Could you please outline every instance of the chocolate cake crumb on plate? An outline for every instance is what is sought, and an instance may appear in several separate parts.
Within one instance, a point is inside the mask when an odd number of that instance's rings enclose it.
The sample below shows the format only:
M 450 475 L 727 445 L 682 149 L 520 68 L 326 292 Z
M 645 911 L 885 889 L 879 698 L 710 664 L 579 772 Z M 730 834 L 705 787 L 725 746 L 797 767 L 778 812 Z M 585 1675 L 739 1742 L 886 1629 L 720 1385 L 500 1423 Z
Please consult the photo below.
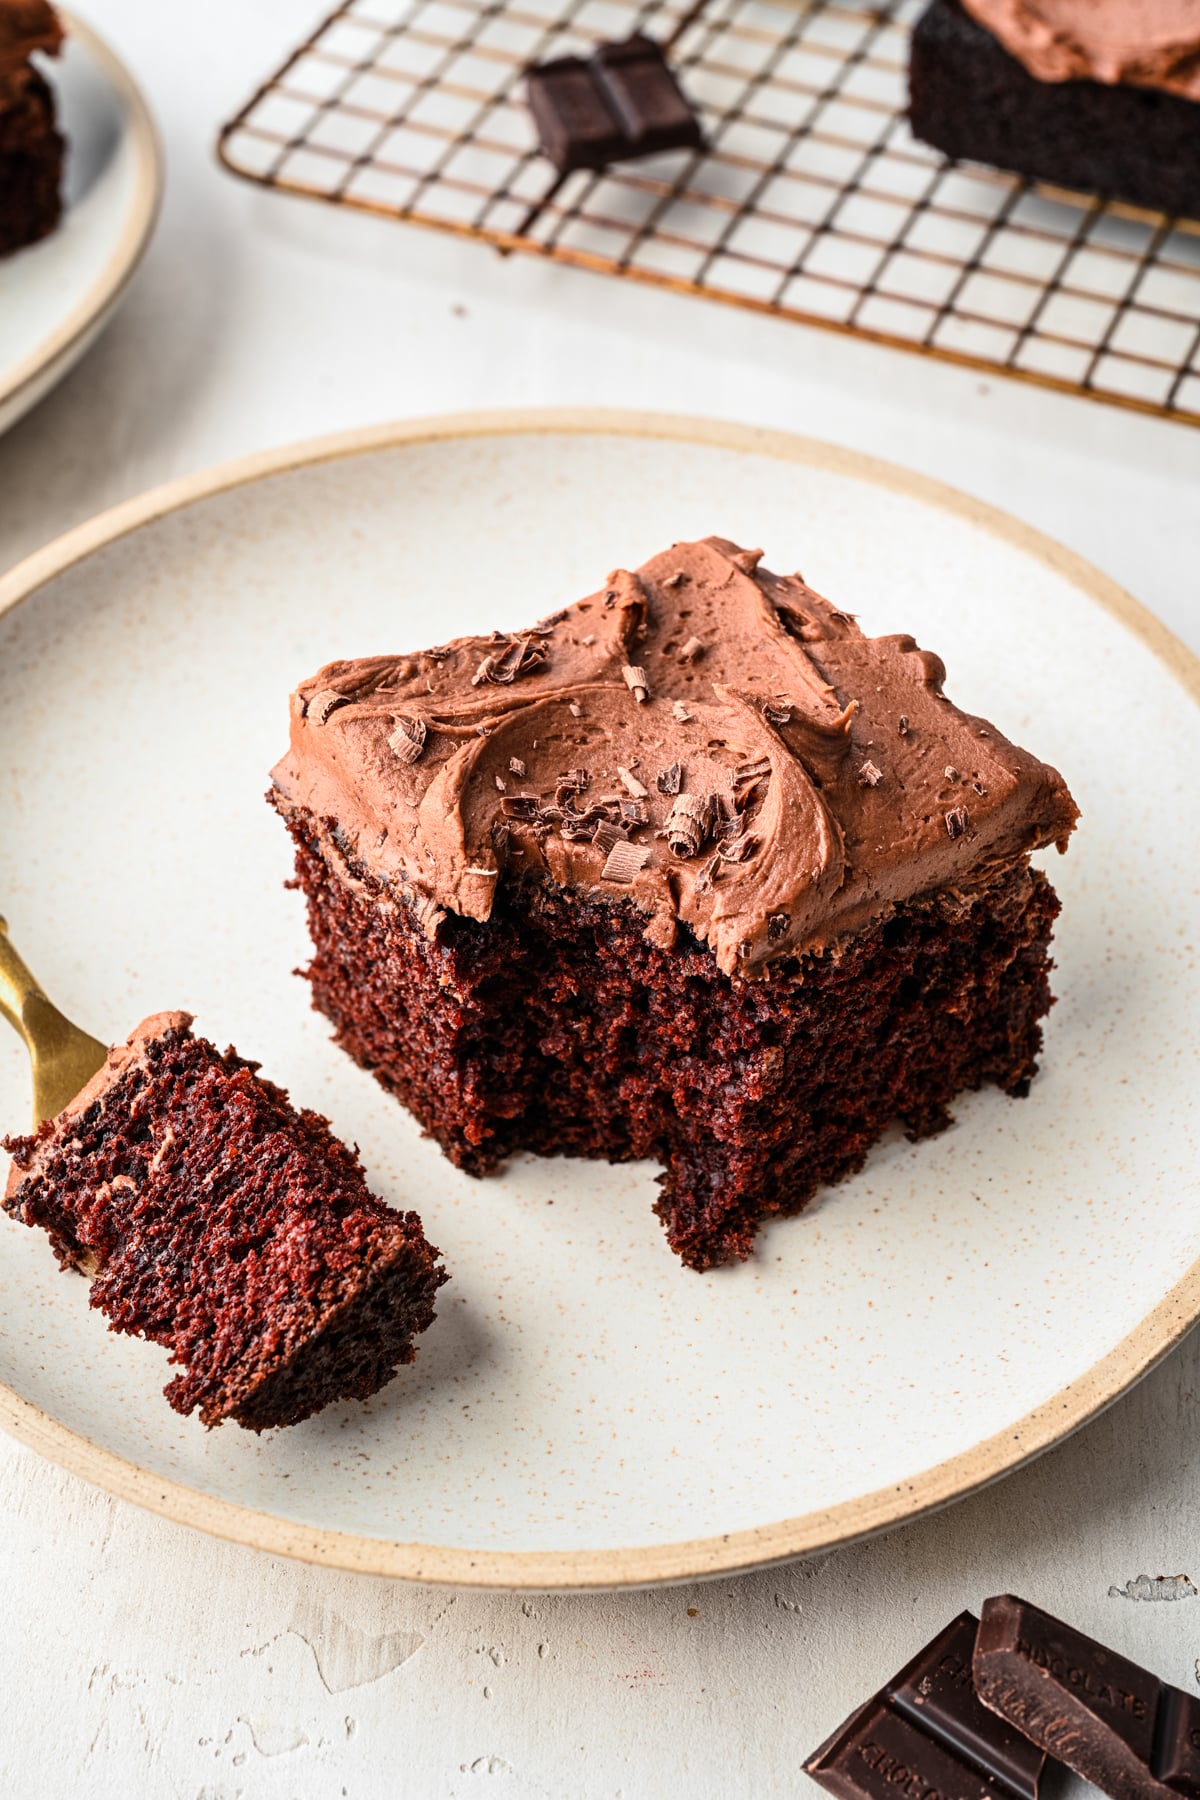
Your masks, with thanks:
M 956 159 L 973 160 L 1059 185 L 1169 213 L 1200 217 L 1200 9 L 1110 4 L 1102 8 L 1090 0 L 968 0 L 932 0 L 912 32 L 909 79 L 911 127 L 917 137 Z
M 945 1127 L 954 1095 L 987 1082 L 1020 1095 L 1033 1075 L 1050 998 L 1048 944 L 1059 902 L 1030 852 L 1068 840 L 1077 812 L 1060 775 L 945 698 L 942 662 L 902 634 L 873 639 L 797 576 L 775 577 L 760 566 L 761 553 L 715 538 L 674 547 L 530 629 L 327 666 L 293 695 L 291 749 L 274 771 L 271 799 L 292 832 L 315 950 L 307 978 L 341 1045 L 414 1113 L 458 1167 L 483 1175 L 516 1151 L 662 1163 L 660 1213 L 672 1249 L 697 1270 L 747 1255 L 764 1218 L 801 1211 L 819 1187 L 853 1172 L 893 1121 L 917 1138 Z
M 3 1140 L 14 1160 L 4 1205 L 11 1216 L 46 1230 L 61 1264 L 92 1274 L 91 1304 L 105 1313 L 111 1328 L 164 1344 L 183 1371 L 164 1390 L 171 1406 L 212 1426 L 229 1418 L 254 1431 L 298 1422 L 335 1400 L 368 1398 L 414 1357 L 413 1339 L 433 1321 L 435 1291 L 447 1279 L 415 1213 L 396 1213 L 368 1191 L 357 1155 L 340 1142 L 320 1115 L 291 1107 L 286 1092 L 259 1076 L 256 1065 L 191 1034 L 189 1014 L 171 1011 L 145 1019 L 72 1103 L 34 1135 Z
M 60 221 L 64 141 L 57 129 L 54 97 L 48 84 L 31 59 L 35 52 L 57 56 L 64 34 L 54 9 L 43 0 L 0 0 L 0 255 L 8 254 L 49 234 Z

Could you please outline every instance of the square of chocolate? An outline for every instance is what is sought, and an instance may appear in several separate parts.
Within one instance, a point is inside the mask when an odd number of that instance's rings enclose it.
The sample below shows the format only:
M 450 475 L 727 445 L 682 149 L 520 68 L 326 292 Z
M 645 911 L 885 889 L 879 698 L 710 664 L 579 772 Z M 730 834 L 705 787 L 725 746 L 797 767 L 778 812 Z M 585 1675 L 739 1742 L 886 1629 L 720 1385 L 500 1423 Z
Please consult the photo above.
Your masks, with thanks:
M 527 77 L 527 97 L 542 149 L 562 175 L 581 168 L 598 169 L 625 153 L 625 137 L 620 124 L 597 82 L 590 64 L 582 58 L 572 56 L 559 58 L 531 68 Z
M 625 42 L 600 45 L 591 58 L 596 78 L 618 118 L 627 141 L 627 156 L 648 155 L 671 149 L 699 147 L 703 142 L 700 125 L 659 45 L 638 33 Z
M 591 57 L 564 56 L 530 68 L 527 77 L 527 97 L 542 149 L 562 176 L 580 168 L 597 170 L 614 161 L 675 149 L 698 148 L 704 143 L 700 124 L 657 43 L 637 34 L 625 42 L 601 44 Z

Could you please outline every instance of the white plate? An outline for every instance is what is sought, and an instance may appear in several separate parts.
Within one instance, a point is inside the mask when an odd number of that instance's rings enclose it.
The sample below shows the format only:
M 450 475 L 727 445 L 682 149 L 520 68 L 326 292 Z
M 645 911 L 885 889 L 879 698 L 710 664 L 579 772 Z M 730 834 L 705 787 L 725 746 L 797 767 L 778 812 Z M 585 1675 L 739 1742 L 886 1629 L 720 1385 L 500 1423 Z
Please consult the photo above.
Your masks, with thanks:
M 160 150 L 149 111 L 131 76 L 108 46 L 79 20 L 62 13 L 67 35 L 61 57 L 42 64 L 57 94 L 60 126 L 68 142 L 63 222 L 53 235 L 0 261 L 0 432 L 8 428 L 63 376 L 81 356 L 110 317 L 149 240 L 158 211 L 162 178 Z
M 1200 732 L 1196 663 L 1112 584 L 1068 552 L 961 495 L 828 446 L 690 421 L 550 414 L 433 422 L 360 435 L 198 477 L 92 522 L 0 583 L 0 717 L 16 786 L 0 820 L 0 900 L 25 955 L 72 1017 L 113 1036 L 153 1009 L 183 1004 L 222 1046 L 231 1039 L 360 1145 L 374 1186 L 393 1204 L 417 1207 L 454 1274 L 414 1366 L 377 1397 L 263 1439 L 175 1418 L 159 1395 L 169 1372 L 161 1350 L 106 1334 L 81 1282 L 58 1274 L 40 1234 L 0 1229 L 0 1420 L 50 1454 L 117 1492 L 205 1528 L 290 1554 L 423 1579 L 543 1587 L 648 1582 L 736 1568 L 848 1540 L 969 1491 L 1059 1439 L 1145 1371 L 1200 1313 L 1195 856 Z M 261 797 L 286 736 L 288 690 L 323 661 L 527 622 L 679 537 L 714 531 L 766 548 L 769 565 L 796 568 L 876 631 L 910 630 L 948 661 L 951 692 L 1066 772 L 1084 815 L 1069 857 L 1050 860 L 1064 903 L 1044 1066 L 1027 1101 L 989 1091 L 960 1101 L 955 1129 L 915 1148 L 897 1137 L 806 1216 L 768 1229 L 751 1263 L 700 1277 L 676 1263 L 652 1214 L 653 1169 L 525 1159 L 483 1184 L 456 1172 L 374 1082 L 334 1049 L 293 970 L 307 950 L 284 831 Z M 29 1083 L 16 1038 L 0 1038 L 0 1120 L 24 1123 Z

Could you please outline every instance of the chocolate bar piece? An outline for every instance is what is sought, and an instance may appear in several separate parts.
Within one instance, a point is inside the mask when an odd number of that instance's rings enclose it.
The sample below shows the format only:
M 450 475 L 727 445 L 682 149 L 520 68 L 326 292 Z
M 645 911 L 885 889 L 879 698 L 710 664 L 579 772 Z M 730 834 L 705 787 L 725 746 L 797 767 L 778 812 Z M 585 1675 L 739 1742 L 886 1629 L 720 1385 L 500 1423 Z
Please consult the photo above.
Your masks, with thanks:
M 627 139 L 627 156 L 641 156 L 678 148 L 700 147 L 702 137 L 699 122 L 656 42 L 636 34 L 625 42 L 600 45 L 591 58 L 596 78 L 612 107 Z
M 1046 1754 L 980 1704 L 972 1685 L 971 1673 L 978 1621 L 967 1611 L 954 1620 L 875 1696 L 864 1704 L 804 1764 L 807 1773 L 842 1800 L 900 1800 L 937 1793 L 944 1800 L 1035 1800 Z
M 658 44 L 637 34 L 625 42 L 602 44 L 587 60 L 576 56 L 561 57 L 530 68 L 527 77 L 527 97 L 543 150 L 562 176 L 578 169 L 601 169 L 610 162 L 678 148 L 698 148 L 703 142 L 701 128 Z
M 1172 1795 L 1200 1796 L 1200 1698 L 1162 1683 L 1148 1671 L 1018 1598 L 1005 1595 L 985 1601 L 973 1659 L 974 1684 L 982 1702 L 1035 1743 L 1116 1800 L 1169 1800 Z
M 625 136 L 604 94 L 599 89 L 590 63 L 578 57 L 562 57 L 530 69 L 527 78 L 527 97 L 542 149 L 562 175 L 580 168 L 599 169 L 625 153 Z

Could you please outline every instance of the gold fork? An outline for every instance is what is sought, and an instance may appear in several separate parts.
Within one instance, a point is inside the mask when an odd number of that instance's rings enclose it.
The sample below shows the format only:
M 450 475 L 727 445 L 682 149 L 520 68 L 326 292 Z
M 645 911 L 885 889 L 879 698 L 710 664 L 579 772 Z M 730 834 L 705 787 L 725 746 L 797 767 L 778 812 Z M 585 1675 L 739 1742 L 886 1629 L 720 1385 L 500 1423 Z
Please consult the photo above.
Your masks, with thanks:
M 30 1056 L 32 1073 L 34 1126 L 57 1115 L 81 1090 L 106 1061 L 107 1047 L 70 1022 L 52 1003 L 10 941 L 6 922 L 0 917 L 0 1010 L 23 1038 Z

